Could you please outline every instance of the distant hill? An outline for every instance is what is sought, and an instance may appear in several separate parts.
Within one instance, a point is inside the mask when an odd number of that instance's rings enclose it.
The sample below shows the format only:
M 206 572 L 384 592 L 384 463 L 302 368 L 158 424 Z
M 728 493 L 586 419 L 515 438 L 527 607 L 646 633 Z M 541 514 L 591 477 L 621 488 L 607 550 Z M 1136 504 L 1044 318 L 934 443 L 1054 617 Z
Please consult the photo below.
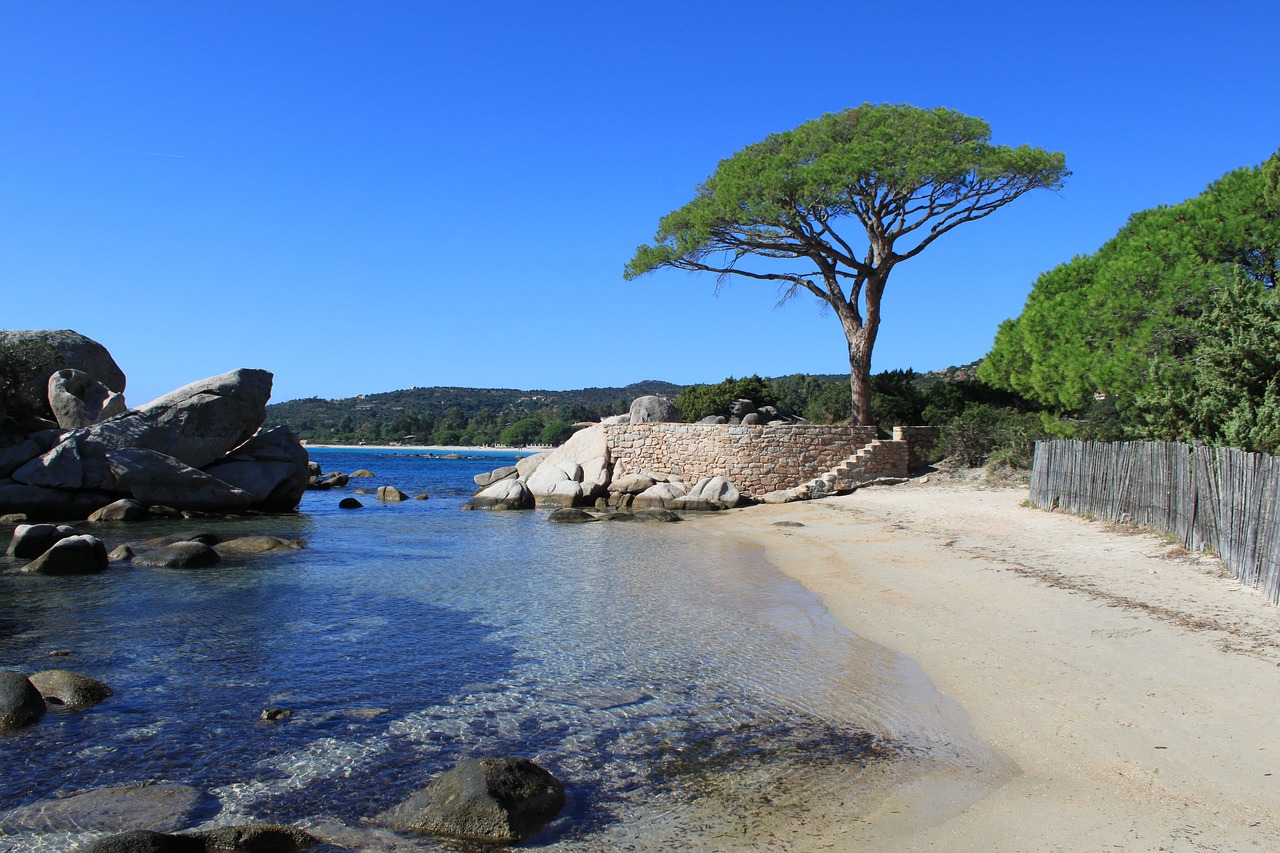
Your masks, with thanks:
M 535 418 L 546 423 L 591 421 L 626 412 L 635 397 L 654 394 L 675 397 L 685 386 L 652 379 L 620 387 L 590 388 L 562 391 L 449 387 L 421 387 L 335 399 L 307 398 L 267 405 L 267 426 L 289 424 L 301 438 L 316 441 L 398 441 L 407 438 L 420 443 L 457 444 L 493 444 L 502 428 L 522 419 Z

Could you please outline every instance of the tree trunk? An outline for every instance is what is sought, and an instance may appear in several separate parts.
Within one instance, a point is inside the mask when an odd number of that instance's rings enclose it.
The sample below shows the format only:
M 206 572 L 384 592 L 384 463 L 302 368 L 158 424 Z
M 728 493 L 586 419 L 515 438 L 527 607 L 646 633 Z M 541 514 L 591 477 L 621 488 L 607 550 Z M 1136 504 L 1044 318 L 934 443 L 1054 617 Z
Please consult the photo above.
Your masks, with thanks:
M 871 404 L 870 363 L 870 346 L 865 327 L 854 330 L 847 330 L 852 406 L 852 424 L 856 426 L 872 425 Z

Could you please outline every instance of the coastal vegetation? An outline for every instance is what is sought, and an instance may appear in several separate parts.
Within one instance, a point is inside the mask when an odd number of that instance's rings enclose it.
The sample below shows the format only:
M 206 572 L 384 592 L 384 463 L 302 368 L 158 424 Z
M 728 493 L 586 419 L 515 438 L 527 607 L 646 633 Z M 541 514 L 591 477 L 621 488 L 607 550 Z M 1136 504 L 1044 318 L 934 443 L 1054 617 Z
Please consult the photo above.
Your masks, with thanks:
M 662 268 L 715 273 L 722 284 L 732 276 L 777 284 L 783 302 L 805 290 L 830 307 L 841 323 L 848 347 L 852 423 L 874 424 L 870 364 L 881 320 L 881 299 L 895 265 L 919 255 L 942 235 L 967 222 L 980 220 L 1033 189 L 1059 189 L 1068 175 L 1063 154 L 1025 146 L 992 146 L 987 122 L 947 109 L 869 103 L 823 116 L 749 146 L 721 162 L 687 204 L 661 218 L 653 243 L 639 246 L 623 272 L 629 280 Z M 836 229 L 851 218 L 853 237 Z
M 1135 213 L 1121 230 L 1094 254 L 1082 255 L 1039 276 L 1020 315 L 1000 325 L 992 350 L 979 369 L 979 377 L 994 387 L 1025 396 L 1046 410 L 1045 430 L 1064 437 L 1110 440 L 1129 438 L 1199 440 L 1273 453 L 1280 445 L 1280 311 L 1275 290 L 1280 273 L 1280 151 L 1258 166 L 1232 170 L 1189 201 Z

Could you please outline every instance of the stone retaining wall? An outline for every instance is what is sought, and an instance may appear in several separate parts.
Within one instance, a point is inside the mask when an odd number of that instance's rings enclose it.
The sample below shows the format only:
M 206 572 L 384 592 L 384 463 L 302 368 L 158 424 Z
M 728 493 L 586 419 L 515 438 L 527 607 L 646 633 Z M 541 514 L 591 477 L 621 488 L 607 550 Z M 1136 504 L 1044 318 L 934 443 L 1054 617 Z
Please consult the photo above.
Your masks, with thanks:
M 718 475 L 727 477 L 741 492 L 757 497 L 771 491 L 797 486 L 832 470 L 876 438 L 876 428 L 841 425 L 736 425 L 664 423 L 604 424 L 603 428 L 613 466 L 629 473 L 645 469 L 691 481 Z M 887 458 L 902 459 L 904 455 L 893 453 Z
M 923 467 L 928 464 L 928 455 L 940 437 L 940 428 L 931 426 L 895 426 L 893 430 L 893 437 L 895 441 L 905 442 L 908 448 L 908 467 L 913 470 Z

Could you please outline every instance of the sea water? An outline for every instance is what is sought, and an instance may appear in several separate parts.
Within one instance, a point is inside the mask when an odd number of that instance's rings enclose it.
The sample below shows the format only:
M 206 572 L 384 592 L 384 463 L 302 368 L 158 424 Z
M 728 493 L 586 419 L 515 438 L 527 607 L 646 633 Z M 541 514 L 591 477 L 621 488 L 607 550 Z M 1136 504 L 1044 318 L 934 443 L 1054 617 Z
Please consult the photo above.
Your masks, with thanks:
M 927 754 L 934 760 L 963 762 L 931 709 L 927 686 L 910 663 L 841 629 L 810 593 L 766 563 L 757 551 L 672 524 L 550 524 L 546 512 L 462 512 L 476 474 L 515 461 L 496 455 L 447 458 L 401 453 L 316 450 L 312 454 L 325 471 L 367 469 L 377 475 L 331 491 L 307 491 L 297 515 L 94 527 L 108 545 L 198 527 L 223 538 L 264 533 L 306 540 L 306 549 L 228 560 L 211 569 L 181 570 L 114 565 L 104 574 L 69 578 L 0 573 L 0 669 L 68 669 L 107 682 L 115 695 L 89 711 L 52 707 L 37 725 L 0 739 L 0 851 L 63 850 L 104 833 L 105 825 L 65 826 L 30 819 L 40 803 L 90 790 L 157 781 L 190 784 L 205 795 L 194 821 L 205 827 L 253 822 L 295 823 L 357 849 L 452 849 L 433 839 L 401 839 L 378 829 L 374 817 L 465 757 L 516 755 L 537 761 L 566 783 L 570 805 L 528 846 L 564 849 L 657 849 L 679 844 L 708 849 L 761 849 L 770 845 L 752 834 L 775 817 L 801 819 L 815 802 L 852 796 L 868 768 Z M 384 484 L 430 498 L 386 504 L 362 494 L 363 509 L 339 510 L 339 499 Z M 268 708 L 289 712 L 275 721 L 261 718 Z

